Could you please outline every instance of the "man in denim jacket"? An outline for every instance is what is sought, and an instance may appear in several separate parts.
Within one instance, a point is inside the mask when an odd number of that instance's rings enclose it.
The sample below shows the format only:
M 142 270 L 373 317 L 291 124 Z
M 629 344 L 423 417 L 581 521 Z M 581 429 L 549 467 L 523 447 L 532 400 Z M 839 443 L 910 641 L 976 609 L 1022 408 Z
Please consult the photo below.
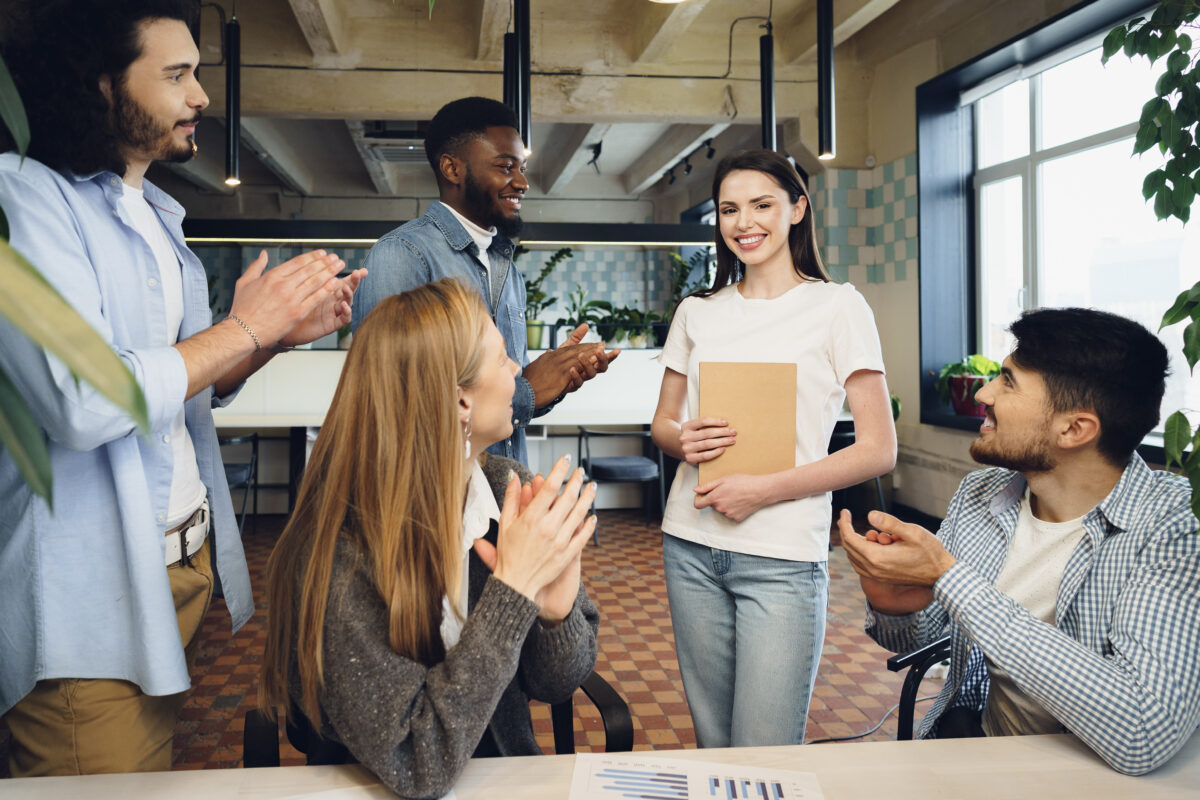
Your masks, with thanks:
M 512 401 L 513 435 L 488 449 L 496 454 L 526 462 L 525 428 L 533 417 L 544 414 L 564 395 L 604 370 L 619 351 L 605 352 L 601 343 L 580 344 L 588 326 L 580 325 L 562 346 L 530 362 L 527 355 L 525 320 L 526 291 L 521 271 L 512 268 L 513 240 L 522 226 L 519 211 L 528 183 L 525 178 L 527 154 L 513 113 L 506 105 L 480 96 L 453 101 L 438 111 L 427 130 L 425 148 L 439 185 L 440 201 L 432 203 L 423 217 L 406 223 L 378 239 L 364 263 L 369 273 L 359 289 L 351 319 L 354 330 L 381 299 L 448 276 L 478 287 L 506 343 L 509 356 L 523 366 Z

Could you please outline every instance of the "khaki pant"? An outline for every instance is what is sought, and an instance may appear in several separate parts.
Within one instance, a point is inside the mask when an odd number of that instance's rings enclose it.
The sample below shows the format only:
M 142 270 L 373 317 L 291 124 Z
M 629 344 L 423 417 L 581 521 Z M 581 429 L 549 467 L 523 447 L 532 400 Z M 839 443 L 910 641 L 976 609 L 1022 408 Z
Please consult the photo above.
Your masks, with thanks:
M 51 679 L 39 681 L 31 693 L 16 704 L 5 716 L 11 735 L 9 762 L 12 777 L 171 770 L 173 734 L 186 693 L 163 696 L 147 696 L 132 682 L 108 679 Z M 213 587 L 209 537 L 192 558 L 191 567 L 177 563 L 167 568 L 189 672 L 198 648 L 198 632 L 212 597 Z

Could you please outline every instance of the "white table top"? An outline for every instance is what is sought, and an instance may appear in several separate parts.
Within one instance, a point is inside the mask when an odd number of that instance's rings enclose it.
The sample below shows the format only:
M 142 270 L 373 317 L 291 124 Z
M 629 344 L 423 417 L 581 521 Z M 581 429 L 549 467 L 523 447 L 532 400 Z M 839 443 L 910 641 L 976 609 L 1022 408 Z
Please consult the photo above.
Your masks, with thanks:
M 1067 735 L 904 742 L 849 743 L 794 747 L 656 751 L 655 755 L 815 772 L 826 800 L 954 800 L 958 798 L 1115 800 L 1196 797 L 1200 791 L 1200 736 L 1194 736 L 1169 764 L 1146 776 L 1128 777 L 1113 771 L 1076 738 Z M 284 798 L 350 788 L 354 797 L 394 798 L 364 767 L 346 766 L 213 770 L 0 781 L 0 793 L 8 800 L 44 800 L 83 796 L 95 800 L 127 800 L 144 797 L 162 797 L 174 800 L 213 800 L 217 798 Z M 568 796 L 574 756 L 479 759 L 469 763 L 454 789 L 458 800 L 510 797 L 525 800 L 564 800 Z

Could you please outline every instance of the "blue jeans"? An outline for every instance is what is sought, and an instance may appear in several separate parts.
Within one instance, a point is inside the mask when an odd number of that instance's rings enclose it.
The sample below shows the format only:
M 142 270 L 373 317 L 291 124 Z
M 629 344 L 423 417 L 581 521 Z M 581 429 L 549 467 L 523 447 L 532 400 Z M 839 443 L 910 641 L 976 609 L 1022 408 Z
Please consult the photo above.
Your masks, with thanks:
M 808 710 L 824 638 L 829 577 L 826 563 L 792 561 L 718 550 L 665 534 L 662 553 L 677 654 L 699 747 L 803 744 Z

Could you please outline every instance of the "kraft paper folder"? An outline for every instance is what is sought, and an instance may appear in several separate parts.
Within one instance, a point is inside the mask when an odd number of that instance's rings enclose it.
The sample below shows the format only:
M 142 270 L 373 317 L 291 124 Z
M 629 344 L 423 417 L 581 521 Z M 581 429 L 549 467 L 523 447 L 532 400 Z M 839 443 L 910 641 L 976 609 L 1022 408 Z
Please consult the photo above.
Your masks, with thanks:
M 699 366 L 699 416 L 725 418 L 737 432 L 736 443 L 717 458 L 699 465 L 699 480 L 701 484 L 729 474 L 767 474 L 795 467 L 796 363 L 728 362 L 701 362 Z

